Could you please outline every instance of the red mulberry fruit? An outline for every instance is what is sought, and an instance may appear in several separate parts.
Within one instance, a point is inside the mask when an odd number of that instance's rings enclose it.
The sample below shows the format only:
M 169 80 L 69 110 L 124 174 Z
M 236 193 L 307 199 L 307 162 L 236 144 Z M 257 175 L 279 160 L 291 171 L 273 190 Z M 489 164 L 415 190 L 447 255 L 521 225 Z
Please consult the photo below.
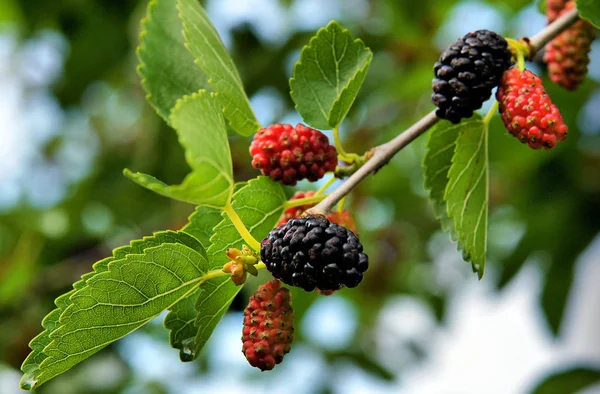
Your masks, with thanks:
M 499 110 L 503 121 L 508 131 L 522 142 L 527 144 L 534 149 L 544 148 L 549 149 L 554 148 L 557 142 L 565 140 L 567 133 L 567 127 L 564 123 L 563 118 L 557 107 L 552 102 L 545 90 L 539 77 L 527 70 L 521 72 L 516 67 L 505 72 L 497 92 L 497 99 L 499 103 Z
M 307 179 L 312 182 L 316 181 L 324 176 L 326 172 L 334 171 L 337 165 L 337 152 L 335 147 L 329 144 L 328 138 L 320 131 L 298 124 L 295 128 L 290 125 L 275 124 L 260 130 L 255 136 L 250 146 L 250 153 L 253 157 L 252 162 L 253 167 L 261 170 L 264 175 L 270 176 L 273 180 L 278 181 L 286 185 L 295 185 L 298 180 Z
M 569 90 L 575 90 L 583 81 L 587 75 L 591 45 L 596 36 L 596 28 L 588 22 L 584 20 L 579 20 L 575 24 L 555 38 L 550 43 L 546 48 L 544 59 L 548 66 L 548 71 L 550 79 L 555 83 Z M 575 1 L 571 0 L 548 0 L 547 7 L 547 12 L 548 22 L 550 23 L 576 6 Z
M 259 287 L 250 300 L 244 311 L 244 322 L 242 334 L 243 345 L 242 350 L 246 358 L 251 365 L 264 371 L 273 369 L 275 365 L 280 363 L 290 350 L 293 339 L 293 310 L 291 304 L 291 294 L 288 288 L 281 287 L 280 280 L 273 280 Z

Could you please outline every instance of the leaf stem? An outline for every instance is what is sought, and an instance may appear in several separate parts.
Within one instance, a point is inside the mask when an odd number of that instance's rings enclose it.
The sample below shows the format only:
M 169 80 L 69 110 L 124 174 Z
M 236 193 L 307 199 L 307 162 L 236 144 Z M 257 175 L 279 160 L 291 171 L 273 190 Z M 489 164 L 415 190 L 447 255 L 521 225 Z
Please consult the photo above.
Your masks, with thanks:
M 231 205 L 232 204 L 228 204 L 222 208 L 223 210 L 228 216 L 234 225 L 236 229 L 241 236 L 248 245 L 250 247 L 259 253 L 261 244 L 252 236 L 240 218 Z
M 343 197 L 338 204 L 338 208 L 337 209 L 338 213 L 342 213 L 344 209 L 344 208 L 348 195 L 347 195 Z
M 334 176 L 332 176 L 315 194 L 315 196 L 319 196 L 330 186 L 334 183 L 337 178 Z
M 483 120 L 483 122 L 486 126 L 487 127 L 490 123 L 495 113 L 498 109 L 499 103 L 497 100 L 494 100 L 494 102 L 492 106 L 486 115 Z
M 341 140 L 339 136 L 339 125 L 333 128 L 334 143 L 338 153 L 338 157 L 343 161 L 349 164 L 351 164 L 358 160 L 360 157 L 358 154 L 345 152 L 342 146 Z
M 372 157 L 361 167 L 348 177 L 344 183 L 314 207 L 306 211 L 312 214 L 325 214 L 345 196 L 351 192 L 355 187 L 367 177 L 374 173 L 382 167 L 397 153 L 434 125 L 439 121 L 433 110 L 392 140 L 384 144 L 375 147 Z M 524 39 L 527 43 L 529 47 L 529 58 L 535 56 L 536 52 L 557 36 L 567 29 L 579 19 L 578 11 L 574 8 L 547 26 L 534 36 L 529 39 Z M 334 129 L 334 139 L 336 139 L 336 132 Z
M 522 51 L 517 51 L 517 64 L 519 71 L 523 72 L 525 69 L 525 60 L 524 55 Z
M 200 284 L 212 279 L 223 276 L 230 275 L 230 274 L 225 272 L 221 269 L 214 269 L 216 270 L 211 270 L 206 272 L 200 279 Z
M 284 204 L 284 209 L 307 205 L 310 205 L 318 203 L 325 199 L 328 195 L 315 195 L 314 197 L 310 197 L 293 200 L 286 201 Z
M 223 276 L 227 276 L 231 275 L 230 273 L 222 271 L 224 270 L 222 269 L 215 269 L 213 270 L 207 271 L 205 274 L 200 277 L 199 284 L 200 285 L 205 282 L 212 279 Z M 266 268 L 266 266 L 262 261 L 258 263 L 253 266 L 258 270 L 260 270 Z

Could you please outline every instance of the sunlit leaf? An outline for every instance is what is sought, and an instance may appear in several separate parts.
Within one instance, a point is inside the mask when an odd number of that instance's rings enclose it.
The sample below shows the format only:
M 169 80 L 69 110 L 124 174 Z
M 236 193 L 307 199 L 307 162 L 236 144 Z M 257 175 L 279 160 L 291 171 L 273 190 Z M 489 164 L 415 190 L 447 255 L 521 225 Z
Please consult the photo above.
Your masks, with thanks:
M 261 127 L 252 110 L 237 69 L 205 11 L 197 0 L 177 0 L 177 4 L 184 29 L 184 35 L 190 51 L 194 56 L 196 63 L 204 73 L 208 76 L 210 85 L 217 94 L 218 99 L 222 105 L 225 116 L 233 129 L 240 135 L 249 136 L 257 132 Z
M 190 52 L 185 48 L 185 40 L 182 33 L 183 28 L 177 10 L 175 0 L 153 0 L 148 3 L 147 16 L 142 22 L 142 31 L 140 35 L 140 45 L 137 51 L 139 62 L 138 71 L 142 80 L 142 85 L 147 94 L 147 100 L 164 120 L 168 122 L 171 110 L 175 105 L 178 99 L 203 89 L 210 89 L 207 77 L 194 63 L 194 59 Z M 168 57 L 163 53 L 168 47 Z
M 132 330 L 145 323 L 140 320 L 138 325 L 132 321 L 157 310 L 157 303 L 151 304 L 155 309 L 150 310 L 142 305 L 125 305 L 126 301 L 142 295 L 132 290 L 134 287 L 150 291 L 154 281 L 164 280 L 165 284 L 155 287 L 158 299 L 167 300 L 172 298 L 165 286 L 177 282 L 170 274 L 161 275 L 175 260 L 165 258 L 164 253 L 159 251 L 161 244 L 177 246 L 182 251 L 195 257 L 191 267 L 181 266 L 187 275 L 202 264 L 206 265 L 206 254 L 200 243 L 188 234 L 180 232 L 167 231 L 136 241 L 132 241 L 130 245 L 116 249 L 111 257 L 102 260 L 93 265 L 94 271 L 83 276 L 81 281 L 75 282 L 73 290 L 55 300 L 56 308 L 43 321 L 44 331 L 30 342 L 32 352 L 24 362 L 21 368 L 24 373 L 20 386 L 25 389 L 32 389 L 37 387 L 76 364 L 125 334 L 116 337 L 116 330 L 128 328 Z M 115 307 L 116 302 L 109 297 L 120 297 L 121 307 Z M 89 341 L 106 341 L 106 343 L 87 346 Z M 163 294 L 168 298 L 159 298 L 158 289 L 164 289 Z M 136 267 L 145 272 L 143 276 L 135 274 Z M 146 254 L 146 250 L 154 250 L 150 255 Z M 114 323 L 123 319 L 121 326 Z M 147 268 L 156 266 L 156 272 Z M 94 332 L 94 337 L 84 335 Z M 181 294 L 180 289 L 171 292 Z M 121 308 L 119 312 L 110 309 Z M 116 288 L 121 288 L 123 294 Z M 88 316 L 91 312 L 95 316 Z
M 480 278 L 482 277 L 485 269 L 487 241 L 488 201 L 488 139 L 487 128 L 479 116 L 475 114 L 472 118 L 459 124 L 459 135 L 456 141 L 455 151 L 450 169 L 448 173 L 448 182 L 445 192 L 444 197 L 447 202 L 447 214 L 453 220 L 459 244 L 464 248 L 463 253 L 465 260 L 471 261 Z
M 260 241 L 264 238 L 277 222 L 283 212 L 283 205 L 287 199 L 281 185 L 266 177 L 260 177 L 250 181 L 234 195 L 232 206 L 251 234 Z M 196 353 L 200 351 L 232 301 L 240 289 L 228 277 L 218 278 L 202 284 L 201 291 L 196 308 L 198 315 L 197 325 L 198 331 L 195 343 Z M 224 215 L 223 219 L 217 226 L 208 251 L 210 269 L 220 269 L 228 260 L 225 253 L 228 248 L 241 248 L 245 243 L 229 218 Z
M 299 113 L 305 122 L 314 127 L 322 129 L 329 129 L 334 128 L 340 124 L 347 114 L 354 101 L 363 82 L 372 59 L 372 53 L 360 39 L 354 39 L 347 29 L 342 29 L 337 22 L 333 21 L 326 28 L 320 29 L 307 46 L 303 48 L 299 62 L 295 65 L 292 79 L 290 80 L 291 96 Z
M 185 149 L 185 157 L 192 170 L 180 185 L 170 186 L 149 175 L 125 170 L 125 175 L 140 185 L 161 195 L 190 203 L 215 207 L 223 207 L 229 203 L 233 190 L 233 180 L 231 159 L 225 123 L 220 110 L 220 104 L 211 93 L 200 91 L 178 101 L 171 114 L 171 123 L 176 130 L 181 144 Z

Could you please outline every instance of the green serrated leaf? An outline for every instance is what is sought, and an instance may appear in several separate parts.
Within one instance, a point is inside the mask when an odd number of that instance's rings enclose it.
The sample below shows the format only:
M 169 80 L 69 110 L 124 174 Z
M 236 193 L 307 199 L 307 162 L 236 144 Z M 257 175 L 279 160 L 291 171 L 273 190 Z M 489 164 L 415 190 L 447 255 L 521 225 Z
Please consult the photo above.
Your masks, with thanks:
M 188 219 L 188 224 L 181 230 L 192 235 L 202 243 L 207 249 L 210 245 L 210 239 L 214 232 L 214 228 L 222 219 L 222 210 L 220 209 L 202 206 L 198 206 Z
M 281 185 L 266 177 L 259 177 L 250 181 L 234 195 L 232 206 L 253 237 L 261 241 L 275 225 L 283 212 L 283 206 L 287 199 Z M 237 286 L 227 277 L 222 277 L 203 283 L 200 288 L 201 292 L 196 307 L 198 314 L 197 323 L 198 331 L 195 342 L 196 354 L 201 350 L 216 326 L 241 288 Z M 220 269 L 228 260 L 225 251 L 229 248 L 241 248 L 245 243 L 227 216 L 215 227 L 215 233 L 211 240 L 211 245 L 208 250 L 210 269 Z
M 164 120 L 169 122 L 169 116 L 178 99 L 203 89 L 210 90 L 207 77 L 194 63 L 194 58 L 185 46 L 185 40 L 182 33 L 183 27 L 178 14 L 175 1 L 169 0 L 151 0 L 147 8 L 147 16 L 142 22 L 142 30 L 140 34 L 140 45 L 137 50 L 139 62 L 138 72 L 142 80 L 142 85 L 147 94 L 147 100 Z M 164 52 L 168 47 L 168 57 Z
M 196 302 L 200 293 L 200 288 L 187 297 L 183 299 L 173 306 L 165 318 L 164 322 L 164 326 L 170 330 L 169 336 L 171 348 L 179 349 L 180 360 L 185 362 L 195 360 L 195 350 L 194 343 L 198 330 L 195 324 L 197 313 L 195 309 Z M 214 208 L 201 206 L 197 208 L 193 214 L 189 217 L 187 225 L 181 230 L 192 235 L 201 242 L 206 249 L 210 246 L 210 238 L 214 233 L 213 229 L 222 219 L 222 210 Z
M 456 141 L 456 146 L 450 169 L 448 173 L 448 182 L 444 196 L 447 203 L 447 214 L 453 220 L 459 244 L 464 248 L 463 253 L 464 258 L 472 261 L 473 267 L 481 278 L 484 273 L 486 259 L 487 237 L 488 203 L 488 137 L 487 128 L 479 115 L 474 115 L 473 117 L 459 124 L 459 135 Z
M 136 240 L 131 242 L 130 246 L 125 246 L 118 248 L 113 251 L 113 256 L 101 260 L 93 265 L 93 271 L 82 276 L 82 279 L 73 285 L 74 289 L 67 293 L 57 298 L 55 302 L 57 308 L 51 312 L 44 318 L 42 325 L 45 330 L 33 339 L 29 345 L 32 351 L 23 363 L 21 368 L 24 374 L 21 384 L 22 389 L 32 389 L 42 384 L 53 376 L 41 377 L 40 365 L 48 356 L 43 351 L 51 342 L 50 334 L 54 332 L 60 325 L 59 319 L 61 315 L 72 303 L 71 296 L 79 290 L 85 287 L 86 281 L 103 272 L 107 272 L 109 263 L 115 260 L 122 259 L 131 253 L 142 253 L 145 249 L 159 245 L 164 242 L 175 243 L 180 243 L 198 252 L 206 259 L 206 253 L 198 241 L 191 236 L 182 232 L 164 231 L 149 237 L 145 237 L 141 240 Z
M 559 372 L 547 377 L 541 382 L 537 384 L 537 387 L 530 391 L 533 394 L 555 394 L 576 393 L 592 385 L 600 382 L 600 370 L 582 367 L 575 367 Z
M 297 110 L 305 122 L 313 127 L 321 129 L 328 129 L 337 127 L 346 116 L 356 97 L 365 78 L 373 56 L 372 52 L 364 44 L 361 40 L 355 39 L 347 29 L 342 29 L 337 22 L 333 21 L 326 28 L 320 29 L 301 53 L 300 62 L 296 63 L 290 83 L 291 95 L 296 105 Z
M 460 133 L 461 124 L 455 125 L 448 121 L 440 121 L 429 131 L 429 135 L 426 144 L 426 152 L 423 159 L 424 179 L 425 188 L 430 191 L 429 196 L 434 206 L 435 215 L 441 222 L 443 231 L 450 232 L 452 239 L 456 241 L 456 235 L 453 222 L 447 215 L 446 202 L 444 198 L 445 192 L 448 182 L 448 175 L 452 162 L 457 140 Z
M 595 26 L 595 27 L 600 28 L 600 1 L 596 0 L 576 0 L 577 8 L 581 17 L 587 20 Z
M 164 320 L 164 325 L 169 331 L 169 341 L 172 348 L 179 350 L 179 357 L 182 362 L 187 362 L 195 360 L 194 345 L 195 337 L 198 330 L 195 324 L 197 316 L 195 305 L 200 294 L 200 289 L 196 289 L 195 291 L 175 304 L 167 315 Z
M 223 207 L 229 203 L 233 190 L 233 180 L 231 156 L 227 138 L 225 122 L 220 111 L 220 104 L 210 92 L 200 91 L 178 101 L 171 114 L 171 123 L 178 133 L 180 142 L 186 151 L 186 160 L 193 170 L 180 185 L 169 186 L 149 175 L 125 170 L 124 174 L 140 185 L 161 195 L 186 202 L 213 207 Z
M 222 105 L 225 116 L 234 130 L 242 136 L 249 136 L 258 131 L 261 127 L 253 112 L 243 86 L 242 80 L 234 63 L 229 55 L 218 34 L 199 2 L 195 0 L 177 0 L 180 18 L 183 22 L 184 34 L 189 50 L 195 58 L 196 63 L 209 78 L 209 82 Z
M 103 348 L 140 327 L 194 291 L 197 287 L 206 271 L 207 262 L 201 254 L 181 244 L 163 244 L 145 250 L 143 254 L 132 254 L 123 259 L 110 262 L 108 271 L 96 275 L 87 281 L 86 286 L 71 296 L 72 304 L 60 316 L 60 327 L 50 334 L 51 343 L 42 351 L 48 356 L 40 365 L 39 380 L 46 380 L 64 372 Z

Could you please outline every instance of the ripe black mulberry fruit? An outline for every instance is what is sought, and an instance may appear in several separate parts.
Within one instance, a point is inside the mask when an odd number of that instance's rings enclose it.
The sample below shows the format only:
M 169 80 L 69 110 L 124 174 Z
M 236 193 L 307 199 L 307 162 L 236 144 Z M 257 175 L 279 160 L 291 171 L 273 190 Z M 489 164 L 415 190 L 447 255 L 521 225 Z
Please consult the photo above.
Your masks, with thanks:
M 302 288 L 307 291 L 311 291 L 317 288 L 321 290 L 340 290 L 343 286 L 350 287 L 355 287 L 362 281 L 364 272 L 368 269 L 368 259 L 359 240 L 353 232 L 335 223 L 330 222 L 325 216 L 318 216 L 308 215 L 298 218 L 292 219 L 285 224 L 273 229 L 261 243 L 261 258 L 272 275 L 287 284 Z
M 281 287 L 281 282 L 277 280 L 272 280 L 260 287 L 250 299 L 248 306 L 244 309 L 244 321 L 242 333 L 242 351 L 251 365 L 264 371 L 273 369 L 275 365 L 280 363 L 290 350 L 293 339 L 293 310 L 291 304 L 291 294 L 288 288 Z
M 334 171 L 337 165 L 337 151 L 335 146 L 329 144 L 327 136 L 320 131 L 298 124 L 295 128 L 288 124 L 275 124 L 260 130 L 255 136 L 250 146 L 250 153 L 252 157 L 253 168 L 260 169 L 263 174 L 286 185 L 295 185 L 298 180 L 307 179 L 312 182 L 316 181 L 323 177 L 325 173 Z
M 490 98 L 493 88 L 498 85 L 504 71 L 510 67 L 512 55 L 504 38 L 496 33 L 488 30 L 478 30 L 465 35 L 443 52 L 439 60 L 434 66 L 434 72 L 432 101 L 438 108 L 435 114 L 440 118 L 445 119 L 457 124 L 461 119 L 471 117 L 474 111 L 480 108 L 485 101 Z

